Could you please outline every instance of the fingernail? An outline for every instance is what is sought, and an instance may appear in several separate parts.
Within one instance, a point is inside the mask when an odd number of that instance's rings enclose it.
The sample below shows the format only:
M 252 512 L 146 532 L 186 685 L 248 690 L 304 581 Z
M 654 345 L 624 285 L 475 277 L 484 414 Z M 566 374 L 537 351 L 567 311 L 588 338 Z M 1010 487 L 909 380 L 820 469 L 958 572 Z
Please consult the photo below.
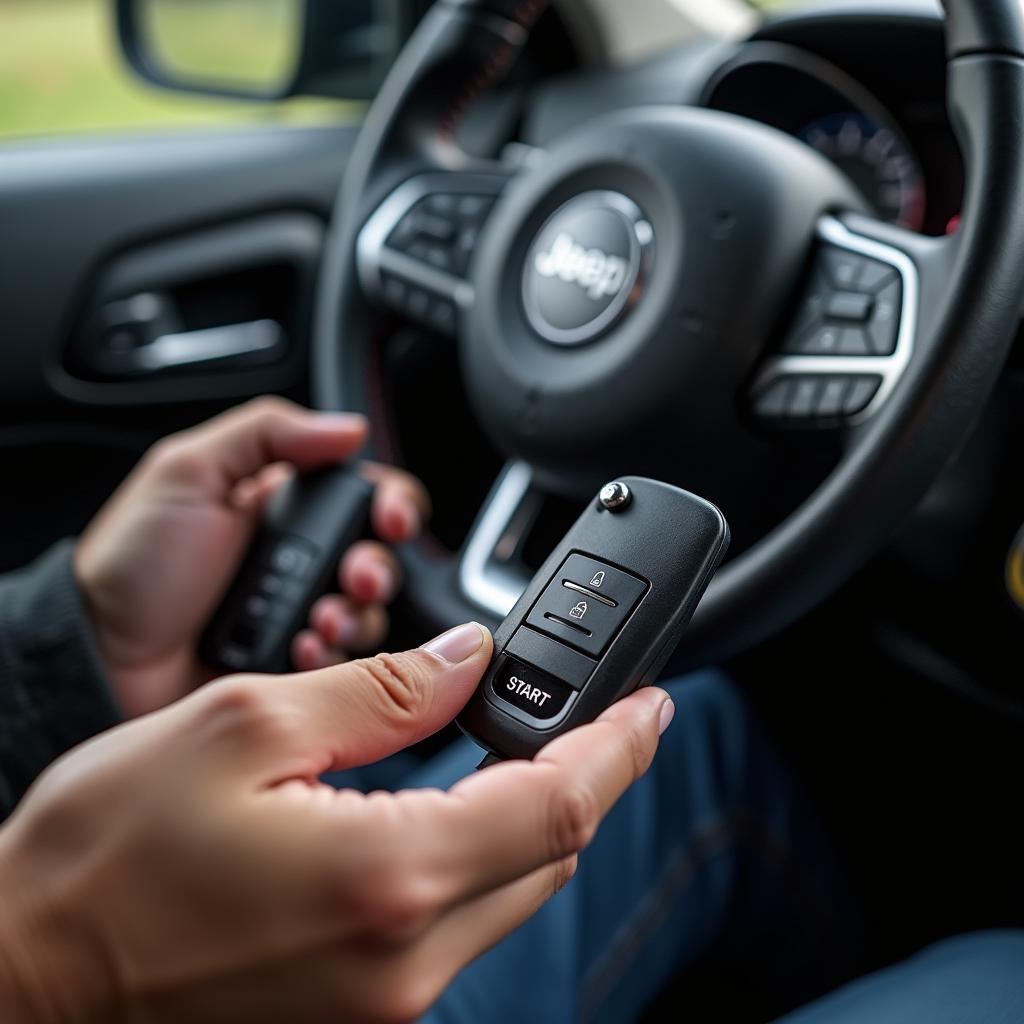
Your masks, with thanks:
M 471 622 L 453 628 L 424 645 L 422 649 L 439 657 L 451 664 L 458 664 L 468 659 L 478 651 L 484 642 L 484 627 L 477 623 Z
M 316 416 L 315 423 L 318 428 L 328 431 L 350 430 L 366 426 L 367 422 L 365 417 L 357 414 L 341 413 L 321 413 Z
M 670 699 L 666 699 L 661 708 L 659 720 L 659 736 L 664 733 L 673 719 L 675 712 L 675 707 L 674 702 Z

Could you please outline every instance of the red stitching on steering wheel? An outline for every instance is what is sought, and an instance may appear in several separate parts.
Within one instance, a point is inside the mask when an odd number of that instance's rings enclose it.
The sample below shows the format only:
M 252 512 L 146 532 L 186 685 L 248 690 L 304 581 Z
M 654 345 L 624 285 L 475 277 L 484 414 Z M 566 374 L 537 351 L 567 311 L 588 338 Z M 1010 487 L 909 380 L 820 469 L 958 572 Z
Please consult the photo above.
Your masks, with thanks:
M 441 119 L 438 128 L 438 136 L 441 141 L 451 143 L 460 124 L 473 104 L 503 78 L 520 47 L 506 39 L 499 41 L 459 92 Z M 548 5 L 549 0 L 523 0 L 508 18 L 529 32 Z

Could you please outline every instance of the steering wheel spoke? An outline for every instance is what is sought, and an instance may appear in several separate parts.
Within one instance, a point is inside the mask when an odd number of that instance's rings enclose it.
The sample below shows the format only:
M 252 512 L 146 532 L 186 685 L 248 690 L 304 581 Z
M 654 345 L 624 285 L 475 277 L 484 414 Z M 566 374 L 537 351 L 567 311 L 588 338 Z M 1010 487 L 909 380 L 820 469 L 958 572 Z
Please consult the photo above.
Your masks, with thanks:
M 541 509 L 543 499 L 541 493 L 533 487 L 533 472 L 525 462 L 514 460 L 506 464 L 487 497 L 464 545 L 459 565 L 458 578 L 460 590 L 470 602 L 499 619 L 507 615 L 527 585 L 532 574 L 521 559 L 522 546 Z
M 510 175 L 499 172 L 437 172 L 422 173 L 406 180 L 380 204 L 364 225 L 357 239 L 357 267 L 363 290 L 374 303 L 442 334 L 454 335 L 459 311 L 471 307 L 475 296 L 468 274 L 480 233 Z
M 856 231 L 834 217 L 825 216 L 817 224 L 815 251 L 796 310 L 775 352 L 763 363 L 750 391 L 751 408 L 757 419 L 766 424 L 817 429 L 864 422 L 881 408 L 909 364 L 913 354 L 920 298 L 919 276 L 915 263 L 903 249 Z

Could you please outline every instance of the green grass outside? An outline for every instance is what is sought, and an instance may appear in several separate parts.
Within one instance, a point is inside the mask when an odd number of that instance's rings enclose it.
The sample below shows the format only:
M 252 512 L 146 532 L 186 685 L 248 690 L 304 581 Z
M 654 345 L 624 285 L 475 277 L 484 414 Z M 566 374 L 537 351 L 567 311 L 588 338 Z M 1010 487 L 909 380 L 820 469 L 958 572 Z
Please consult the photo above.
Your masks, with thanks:
M 302 6 L 299 0 L 144 0 L 141 5 L 149 37 L 160 62 L 192 80 L 228 82 L 256 89 L 280 88 L 294 74 L 296 53 L 302 29 Z
M 162 91 L 137 80 L 122 62 L 113 29 L 111 0 L 0 0 L 0 138 L 42 135 L 267 122 L 315 122 L 357 117 L 362 106 L 326 100 L 298 99 L 276 105 L 217 100 Z

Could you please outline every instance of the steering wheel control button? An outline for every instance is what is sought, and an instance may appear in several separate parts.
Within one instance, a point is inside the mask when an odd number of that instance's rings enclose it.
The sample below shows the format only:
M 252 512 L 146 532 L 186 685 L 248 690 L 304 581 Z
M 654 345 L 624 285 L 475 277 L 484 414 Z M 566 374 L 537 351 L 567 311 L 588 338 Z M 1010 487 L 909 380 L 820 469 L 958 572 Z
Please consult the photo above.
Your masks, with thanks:
M 827 245 L 819 251 L 811 277 L 780 350 L 787 354 L 821 356 L 826 355 L 853 356 L 892 355 L 896 346 L 902 290 L 899 275 L 890 265 Z
M 895 350 L 898 336 L 899 314 L 902 298 L 902 286 L 897 277 L 882 285 L 875 298 L 873 312 L 868 328 L 872 340 L 874 353 L 880 355 L 891 355 Z
M 860 328 L 849 327 L 842 329 L 835 352 L 841 355 L 868 355 L 870 351 L 867 334 Z
M 553 344 L 571 346 L 593 341 L 617 323 L 639 299 L 652 255 L 654 232 L 638 205 L 619 192 L 596 190 L 580 194 L 557 209 L 545 222 L 527 252 L 522 274 L 522 298 L 528 322 L 540 337 Z
M 869 319 L 873 303 L 872 296 L 858 292 L 839 291 L 833 293 L 829 296 L 825 310 L 825 315 L 831 319 L 861 323 Z
M 898 280 L 898 272 L 888 264 L 868 259 L 863 268 L 858 283 L 858 290 L 867 293 L 875 293 L 884 285 L 892 280 Z
M 781 419 L 787 410 L 791 378 L 778 378 L 755 397 L 753 409 L 756 416 L 765 419 Z
M 835 418 L 843 415 L 845 399 L 850 379 L 841 375 L 824 379 L 818 398 L 816 412 L 819 417 L 826 418 Z
M 836 289 L 852 290 L 857 286 L 868 261 L 864 256 L 828 246 L 823 252 L 823 262 L 827 273 Z
M 821 385 L 820 379 L 815 377 L 801 377 L 796 379 L 790 394 L 786 413 L 793 418 L 807 418 L 815 415 L 817 408 L 817 403 Z
M 602 507 L 610 511 L 617 511 L 625 507 L 629 503 L 631 496 L 629 489 L 625 484 L 619 481 L 613 481 L 603 486 L 599 494 L 599 500 Z
M 382 307 L 434 332 L 452 336 L 456 330 L 457 310 L 472 306 L 475 292 L 467 277 L 481 231 L 508 179 L 504 174 L 447 172 L 415 176 L 402 184 L 384 200 L 362 228 L 356 242 L 357 274 L 368 296 L 379 301 Z
M 528 664 L 546 666 L 548 672 L 576 689 L 581 689 L 591 676 L 597 663 L 574 649 L 524 625 L 517 630 L 505 649 L 507 653 Z
M 543 721 L 555 718 L 563 709 L 575 691 L 565 683 L 544 672 L 511 658 L 504 657 L 499 663 L 491 678 L 492 694 L 533 718 Z
M 876 395 L 881 384 L 881 378 L 877 376 L 854 377 L 849 385 L 844 401 L 844 407 L 843 411 L 846 416 L 852 416 L 864 411 Z
M 815 375 L 793 375 L 777 378 L 755 396 L 753 404 L 754 414 L 763 420 L 790 423 L 797 421 L 810 426 L 822 425 L 856 415 L 864 410 L 875 396 L 882 380 L 878 375 L 821 374 Z

